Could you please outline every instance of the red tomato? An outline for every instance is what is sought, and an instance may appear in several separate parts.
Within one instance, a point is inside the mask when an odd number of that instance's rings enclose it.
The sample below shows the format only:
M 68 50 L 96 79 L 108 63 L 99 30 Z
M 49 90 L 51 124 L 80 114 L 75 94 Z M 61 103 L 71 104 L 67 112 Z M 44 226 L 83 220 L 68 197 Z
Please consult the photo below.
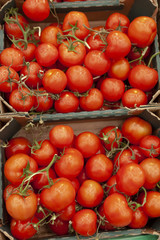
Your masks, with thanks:
M 11 47 L 7 47 L 9 48 L 5 48 L 1 53 L 0 57 L 0 61 L 1 65 L 2 65 L 6 66 L 11 67 L 16 71 L 18 72 L 19 71 L 22 69 L 23 65 L 24 56 L 22 51 L 18 49 L 15 49 Z
M 125 89 L 125 85 L 124 85 L 123 81 L 115 78 L 107 78 L 103 80 L 101 84 L 100 89 L 102 93 L 105 100 L 111 102 L 115 102 L 119 101 L 122 97 L 124 93 Z
M 144 184 L 145 182 L 145 173 L 143 169 L 139 164 L 133 162 L 122 166 L 118 171 L 116 175 L 117 186 L 120 191 L 130 196 L 135 195 Z
M 120 129 L 115 126 L 107 126 L 100 130 L 99 136 L 101 139 L 101 141 L 105 148 L 109 151 L 112 149 L 117 148 L 118 148 L 119 145 L 122 141 L 122 133 Z
M 85 166 L 86 173 L 88 177 L 98 182 L 103 182 L 108 180 L 112 173 L 113 169 L 113 164 L 112 162 L 106 155 L 102 154 L 96 154 L 87 160 L 87 162 Z
M 42 82 L 41 77 L 40 77 L 43 72 L 43 70 L 41 66 L 36 62 L 30 62 L 29 65 L 26 65 L 21 69 L 20 74 L 24 74 L 22 75 L 26 76 L 25 84 L 31 88 L 36 88 L 41 86 L 42 84 Z
M 121 58 L 117 60 L 112 60 L 111 65 L 108 72 L 108 76 L 112 78 L 116 78 L 121 80 L 124 81 L 128 78 L 129 73 L 130 69 L 130 65 L 127 59 L 125 58 Z
M 57 26 L 55 26 L 51 25 L 46 27 L 42 30 L 40 38 L 41 43 L 48 43 L 52 44 L 56 47 L 60 46 L 59 45 L 57 39 L 57 34 L 63 34 L 61 29 Z
M 69 11 L 65 16 L 63 20 L 63 24 L 62 28 L 65 33 L 67 29 L 68 31 L 69 32 L 67 33 L 72 34 L 71 27 L 71 25 L 76 26 L 78 29 L 75 30 L 75 36 L 79 38 L 79 39 L 83 39 L 88 36 L 89 32 L 89 31 L 86 27 L 90 28 L 89 23 L 87 17 L 85 14 L 85 13 L 78 11 Z
M 136 18 L 130 23 L 128 30 L 128 35 L 132 43 L 133 43 L 137 46 L 143 48 L 147 46 L 151 45 L 152 41 L 153 42 L 157 32 L 157 24 L 153 18 L 146 16 L 140 16 Z
M 139 145 L 140 149 L 144 156 L 145 155 L 147 157 L 158 157 L 160 154 L 160 138 L 157 136 L 153 135 L 149 135 L 144 137 L 143 137 L 140 142 Z
M 27 89 L 28 88 L 23 87 L 19 89 L 14 89 L 16 90 L 12 91 L 9 97 L 9 103 L 16 111 L 21 112 L 27 112 L 31 110 L 31 109 L 34 105 L 34 96 L 28 94 L 31 92 Z
M 81 152 L 84 157 L 84 158 L 88 158 L 96 154 L 100 148 L 101 144 L 99 137 L 95 134 L 92 132 L 86 131 L 81 133 L 76 137 L 75 142 L 75 147 Z
M 48 43 L 42 43 L 40 44 L 39 44 L 35 51 L 35 57 L 37 61 L 41 66 L 46 67 L 51 67 L 58 59 L 58 51 L 56 47 L 52 44 Z
M 92 180 L 88 179 L 90 180 L 85 180 L 80 187 L 77 193 L 77 197 L 76 199 L 81 206 L 89 208 L 95 207 L 97 206 L 101 203 L 103 199 L 104 193 L 102 186 L 96 181 Z
M 140 165 L 143 169 L 145 174 L 145 181 L 144 186 L 146 189 L 150 189 L 154 188 L 156 184 L 160 181 L 160 160 L 156 158 L 152 158 L 154 157 L 150 158 L 147 158 L 143 160 L 140 164 Z
M 53 107 L 54 101 L 49 95 L 44 88 L 41 88 L 37 89 L 37 96 L 35 98 L 34 107 L 36 112 L 45 112 L 49 110 Z
M 93 78 L 90 72 L 86 67 L 79 65 L 74 65 L 76 66 L 69 67 L 67 71 L 66 72 L 67 77 L 68 81 L 67 83 L 68 87 L 71 91 L 76 91 L 80 93 L 82 93 L 88 91 L 92 86 L 93 82 Z
M 127 35 L 125 33 L 118 31 L 114 30 L 116 31 L 111 31 L 108 35 L 106 39 L 107 43 L 107 47 L 105 51 L 105 53 L 108 58 L 115 59 L 119 59 L 123 57 L 127 56 L 130 51 L 131 47 L 131 42 Z
M 8 67 L 8 70 L 5 66 L 1 66 L 0 69 L 0 91 L 2 92 L 6 92 L 8 93 L 12 91 L 18 87 L 17 83 L 15 82 L 18 81 L 19 81 L 19 77 L 18 73 L 13 69 L 14 68 Z
M 56 112 L 63 113 L 76 112 L 78 110 L 79 104 L 79 98 L 75 96 L 72 92 L 68 91 L 63 91 L 65 92 L 60 93 L 60 96 L 58 100 L 55 100 L 54 107 L 56 111 Z
M 35 235 L 37 231 L 34 227 L 33 224 L 36 224 L 38 221 L 39 220 L 35 217 L 34 217 L 30 220 L 26 220 L 22 221 L 20 220 L 16 220 L 12 218 L 11 220 L 10 227 L 11 233 L 13 236 L 14 237 L 18 240 L 28 239 Z
M 85 168 L 83 168 L 79 175 L 78 174 L 77 178 L 80 184 L 81 185 L 84 181 L 89 179 L 86 173 Z
M 47 172 L 45 171 L 44 171 L 41 173 L 34 176 L 32 183 L 33 188 L 36 190 L 40 190 L 44 188 L 44 187 L 49 185 L 48 176 L 50 180 L 51 178 L 52 180 L 56 178 L 56 175 L 53 169 L 51 168 L 50 168 L 47 176 Z M 37 169 L 40 170 L 44 168 L 42 168 Z
M 70 67 L 76 65 L 82 65 L 84 61 L 84 59 L 86 55 L 86 49 L 84 45 L 80 42 L 74 42 L 62 41 L 64 42 L 60 44 L 59 49 L 59 59 L 60 63 L 67 67 Z
M 158 81 L 158 72 L 156 70 L 145 65 L 139 64 L 141 65 L 137 65 L 131 69 L 130 74 L 129 72 L 128 80 L 131 86 L 135 88 L 141 89 L 143 91 L 149 91 L 153 89 L 156 85 Z
M 23 196 L 17 193 L 14 193 L 10 195 L 6 201 L 6 208 L 9 215 L 16 220 L 19 220 L 24 221 L 29 220 L 33 217 L 36 212 L 37 208 L 37 197 L 35 193 L 30 190 L 29 190 L 26 192 L 26 196 Z
M 131 223 L 130 222 L 129 227 L 135 229 L 144 228 L 146 225 L 148 221 L 148 217 L 146 213 L 144 211 L 142 207 L 137 208 L 134 212 L 133 210 L 133 217 Z
M 114 13 L 113 13 L 107 18 L 106 22 L 105 27 L 108 31 L 115 30 L 119 30 L 125 33 L 129 32 L 128 31 L 128 29 L 130 22 L 129 18 L 123 14 L 116 12 Z
M 99 26 L 91 28 L 94 30 L 92 31 L 91 31 L 86 40 L 88 44 L 90 47 L 89 51 L 90 50 L 103 50 L 103 49 L 105 46 L 105 44 L 101 38 L 99 34 L 97 34 L 97 31 L 99 31 L 99 32 L 104 30 L 104 27 L 102 26 Z
M 65 221 L 61 219 L 58 217 L 52 222 L 54 223 L 50 222 L 49 225 L 49 226 L 52 231 L 53 232 L 57 235 L 61 236 L 63 235 L 67 235 L 69 231 L 69 222 L 67 221 Z
M 85 57 L 84 62 L 84 64 L 88 70 L 92 73 L 92 75 L 96 76 L 100 76 L 108 72 L 108 71 L 110 67 L 111 62 L 109 58 L 103 52 L 99 50 L 90 50 Z
M 11 157 L 13 155 L 19 153 L 23 153 L 29 155 L 30 155 L 31 151 L 31 144 L 29 140 L 27 138 L 23 137 L 15 137 L 9 140 L 6 148 L 5 149 L 5 154 L 7 159 Z
M 107 187 L 106 185 L 105 191 L 109 194 L 107 195 L 111 195 L 113 193 L 117 192 L 116 183 L 117 185 L 116 179 L 116 175 L 112 175 L 106 183 Z
M 123 95 L 122 98 L 122 103 L 124 107 L 133 108 L 138 107 L 142 105 L 146 105 L 148 102 L 147 95 L 141 90 L 137 88 L 133 88 L 126 90 Z
M 110 195 L 104 200 L 104 213 L 109 223 L 116 227 L 122 227 L 126 226 L 131 223 L 133 216 L 133 212 L 129 207 L 126 199 L 123 194 L 118 193 L 114 193 Z
M 39 21 L 37 22 L 45 20 L 49 15 L 50 13 L 50 8 L 48 0 L 26 0 L 22 5 L 22 9 L 25 15 L 30 19 L 34 21 Z
M 114 226 L 111 225 L 106 218 L 104 212 L 104 206 L 102 203 L 98 209 L 98 218 L 100 223 L 101 223 L 99 227 L 101 229 L 107 231 L 114 230 L 115 229 Z
M 146 202 L 143 207 L 144 212 L 149 216 L 149 217 L 154 218 L 160 217 L 160 203 L 159 205 L 160 199 L 160 192 L 152 191 L 148 191 L 147 193 Z
M 147 49 L 145 48 L 146 49 L 140 48 L 136 47 L 138 46 L 133 45 L 131 48 L 131 49 L 128 55 L 126 56 L 130 59 L 128 60 L 134 60 L 139 58 L 143 55 L 141 54 L 144 54 L 143 59 L 149 56 L 151 49 L 151 48 L 149 45 Z M 145 50 L 145 55 L 144 53 Z
M 83 168 L 84 164 L 84 159 L 82 154 L 81 153 L 81 152 L 74 148 L 66 148 L 64 153 L 59 160 L 55 162 L 54 167 L 54 168 L 56 172 L 59 177 L 64 177 L 69 179 L 73 179 L 73 178 L 77 177 Z
M 76 194 L 80 186 L 80 182 L 79 182 L 78 178 L 74 178 L 70 180 L 75 189 L 76 192 Z M 81 171 L 79 175 L 76 177 L 79 177 L 82 171 Z M 82 168 L 82 170 L 83 170 L 83 169 Z
M 46 71 L 43 77 L 42 82 L 43 86 L 45 89 L 45 90 L 54 94 L 56 94 L 60 93 L 66 88 L 67 84 L 67 79 L 66 75 L 62 70 L 58 69 L 50 69 Z
M 3 198 L 5 202 L 6 202 L 6 201 L 8 198 L 12 193 L 16 193 L 17 191 L 16 186 L 15 188 L 12 184 L 8 184 L 5 188 L 3 192 Z
M 92 111 L 99 110 L 103 105 L 104 99 L 102 94 L 100 90 L 96 88 L 91 88 L 89 91 L 88 95 L 86 96 L 80 97 L 80 102 L 79 100 L 80 107 L 82 110 L 87 111 Z
M 10 183 L 14 185 L 18 185 L 23 181 L 24 177 L 31 172 L 35 173 L 38 169 L 38 166 L 35 160 L 29 156 L 25 154 L 21 153 L 17 153 L 12 156 L 5 162 L 4 171 L 5 176 Z M 27 166 L 27 165 L 29 161 L 29 170 L 28 168 L 29 173 L 28 174 L 27 170 L 25 174 L 24 171 L 24 170 Z M 23 178 L 22 176 L 23 172 L 24 174 Z
M 122 132 L 123 136 L 127 138 L 130 142 L 132 144 L 138 145 L 139 144 L 141 139 L 145 136 L 152 134 L 152 125 L 148 122 L 139 117 L 135 116 L 134 116 L 125 120 L 122 125 Z
M 79 234 L 86 237 L 91 236 L 95 234 L 97 230 L 97 216 L 96 214 L 93 210 L 89 209 L 83 209 L 75 213 L 72 219 L 72 225 L 74 230 Z
M 17 46 L 16 46 L 13 44 L 12 43 L 11 47 L 16 48 L 22 51 L 22 52 L 24 56 L 25 61 L 28 62 L 32 61 L 35 57 L 35 55 L 36 45 L 32 43 L 28 43 L 26 49 L 23 43 L 22 42 L 18 42 Z
M 59 125 L 55 126 L 50 130 L 49 135 L 50 140 L 53 145 L 57 148 L 63 149 L 64 147 L 68 147 L 72 145 L 74 138 L 74 132 L 72 128 L 72 127 L 65 125 Z
M 48 209 L 54 212 L 59 212 L 61 211 L 71 204 L 75 199 L 75 194 L 76 196 L 75 190 L 72 184 L 68 179 L 62 178 L 57 178 L 59 179 L 54 179 L 53 184 L 50 188 L 43 189 L 40 194 L 40 200 L 43 206 Z
M 76 203 L 74 200 L 71 204 L 64 209 L 58 213 L 59 220 L 60 219 L 64 221 L 67 221 L 71 220 L 75 213 L 76 212 L 75 207 L 76 207 Z
M 130 149 L 137 160 L 139 164 L 143 159 L 147 158 L 142 154 L 140 147 L 135 145 L 131 145 L 130 148 Z

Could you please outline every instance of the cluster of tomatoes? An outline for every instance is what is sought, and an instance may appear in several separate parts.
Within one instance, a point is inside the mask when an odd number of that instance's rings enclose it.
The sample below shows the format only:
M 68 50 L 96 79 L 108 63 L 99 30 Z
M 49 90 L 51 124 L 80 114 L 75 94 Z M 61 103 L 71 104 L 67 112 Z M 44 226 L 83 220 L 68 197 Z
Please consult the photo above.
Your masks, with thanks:
M 144 228 L 150 219 L 160 217 L 160 194 L 159 190 L 160 172 L 160 138 L 153 134 L 152 125 L 147 121 L 137 116 L 133 116 L 124 120 L 121 127 L 111 125 L 101 128 L 97 134 L 92 131 L 82 131 L 76 135 L 71 125 L 54 125 L 49 129 L 48 138 L 32 142 L 25 137 L 18 136 L 10 139 L 5 149 L 6 161 L 4 167 L 4 173 L 6 178 L 9 182 L 4 191 L 4 198 L 7 211 L 11 218 L 11 233 L 17 240 L 27 239 L 33 236 L 41 226 L 47 225 L 50 230 L 56 235 L 79 234 L 83 236 L 91 236 L 101 231 L 115 230 L 118 228 Z
M 151 67 L 151 60 L 147 66 L 144 61 L 148 56 L 157 32 L 157 24 L 153 18 L 145 16 L 136 17 L 131 23 L 128 17 L 117 12 L 112 14 L 107 18 L 104 26 L 91 27 L 87 17 L 83 12 L 73 11 L 66 14 L 61 24 L 55 23 L 46 26 L 42 29 L 35 27 L 32 28 L 24 16 L 12 9 L 6 13 L 4 20 L 4 29 L 7 36 L 10 40 L 10 46 L 5 48 L 0 55 L 0 91 L 4 93 L 5 98 L 14 109 L 19 112 L 57 112 L 64 113 L 82 111 L 92 111 L 111 108 L 117 106 L 132 108 L 148 104 L 151 93 L 158 82 L 158 73 L 155 69 Z M 26 0 L 23 4 L 22 8 L 25 16 L 34 21 L 41 22 L 49 16 L 50 9 L 47 1 L 42 1 L 40 10 L 34 1 Z

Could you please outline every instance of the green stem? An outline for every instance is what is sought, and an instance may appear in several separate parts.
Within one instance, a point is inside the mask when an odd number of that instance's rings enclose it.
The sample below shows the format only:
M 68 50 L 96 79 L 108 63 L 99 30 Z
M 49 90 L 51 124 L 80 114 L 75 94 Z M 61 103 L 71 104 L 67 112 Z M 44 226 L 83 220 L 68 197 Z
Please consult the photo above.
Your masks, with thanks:
M 155 57 L 160 54 L 160 52 L 157 52 L 153 54 L 150 58 L 148 65 L 149 68 L 150 66 L 152 61 L 154 57 Z

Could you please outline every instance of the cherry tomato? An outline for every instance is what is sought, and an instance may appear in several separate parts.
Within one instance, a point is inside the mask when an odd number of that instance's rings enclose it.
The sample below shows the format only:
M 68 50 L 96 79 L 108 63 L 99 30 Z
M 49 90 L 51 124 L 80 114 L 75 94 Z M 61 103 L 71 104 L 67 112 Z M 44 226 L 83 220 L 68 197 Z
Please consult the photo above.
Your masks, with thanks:
M 105 191 L 109 194 L 107 195 L 111 195 L 112 193 L 119 192 L 117 190 L 116 183 L 117 185 L 116 179 L 116 175 L 112 175 L 106 183 L 107 185 L 105 189 Z
M 91 209 L 83 209 L 75 213 L 72 219 L 72 225 L 74 230 L 81 235 L 86 237 L 91 236 L 95 234 L 97 230 L 97 216 L 95 212 Z
M 153 135 L 149 135 L 144 137 L 143 137 L 140 142 L 139 145 L 140 149 L 144 156 L 145 155 L 147 157 L 158 157 L 160 154 L 160 138 L 157 136 Z
M 114 226 L 109 223 L 106 218 L 104 212 L 104 206 L 102 203 L 98 209 L 98 218 L 100 223 L 101 223 L 99 227 L 101 229 L 107 231 L 114 230 L 115 229 Z
M 116 78 L 121 80 L 124 81 L 128 78 L 129 73 L 130 69 L 130 65 L 127 59 L 125 58 L 121 58 L 117 60 L 112 60 L 111 63 L 111 65 L 108 72 L 108 76 L 111 78 Z
M 43 87 L 38 89 L 37 88 L 37 93 L 38 93 L 36 97 L 35 96 L 34 108 L 36 112 L 46 112 L 52 108 L 54 104 L 54 101 L 52 97 L 51 99 L 51 97 Z
M 147 95 L 141 90 L 137 88 L 133 88 L 126 90 L 123 95 L 122 98 L 122 103 L 124 107 L 133 108 L 138 107 L 142 105 L 146 105 L 148 102 Z
M 39 21 L 37 22 L 45 20 L 49 15 L 50 13 L 50 9 L 48 0 L 26 0 L 22 5 L 22 9 L 25 15 L 30 19 L 34 21 Z
M 56 47 L 60 46 L 59 45 L 57 39 L 57 34 L 63 34 L 61 29 L 57 26 L 55 26 L 51 25 L 46 27 L 42 30 L 40 38 L 41 43 L 50 43 L 54 45 Z
M 22 42 L 18 42 L 18 44 L 16 45 L 12 44 L 11 47 L 14 48 L 21 50 L 24 56 L 25 61 L 28 62 L 32 61 L 35 57 L 35 55 L 36 45 L 33 43 L 28 43 L 26 49 Z
M 13 192 L 16 193 L 17 191 L 16 187 L 11 184 L 8 184 L 5 188 L 3 192 L 3 198 L 5 202 L 6 202 L 6 201 L 8 198 Z
M 147 193 L 146 202 L 143 207 L 144 212 L 149 216 L 149 217 L 154 218 L 160 217 L 160 203 L 159 205 L 160 199 L 160 192 L 152 191 L 148 191 Z
M 54 220 L 53 224 L 51 221 L 49 224 L 50 229 L 57 235 L 59 236 L 66 235 L 68 234 L 69 230 L 69 221 L 65 221 L 61 219 L 58 217 Z
M 76 211 L 75 209 L 76 205 L 76 203 L 74 200 L 71 204 L 64 209 L 58 213 L 59 219 L 64 220 L 62 221 L 67 221 L 71 220 L 74 215 Z
M 41 173 L 34 176 L 32 183 L 32 185 L 35 190 L 39 190 L 44 189 L 42 188 L 46 186 L 49 185 L 48 176 L 49 177 L 49 179 L 53 179 L 52 180 L 56 178 L 56 175 L 53 169 L 51 167 L 48 172 L 48 174 L 47 176 L 47 172 L 45 171 L 44 171 Z M 42 167 L 37 170 L 41 170 L 43 169 Z
M 148 217 L 146 213 L 144 211 L 142 207 L 137 208 L 134 212 L 133 210 L 133 217 L 131 222 L 128 226 L 131 228 L 135 229 L 144 228 L 146 225 L 148 221 Z
M 104 30 L 104 26 L 99 26 L 91 28 L 94 30 L 92 31 L 91 31 L 86 40 L 88 44 L 90 47 L 89 51 L 90 50 L 103 50 L 103 49 L 105 46 L 105 44 L 101 38 L 98 34 L 96 34 L 97 32 L 95 31 L 102 31 Z
M 13 69 L 14 68 L 8 67 L 8 70 L 5 66 L 1 66 L 0 69 L 0 91 L 2 92 L 6 92 L 8 93 L 12 91 L 18 87 L 17 83 L 19 82 L 16 83 L 16 81 L 19 81 L 19 77 L 18 73 Z
M 123 14 L 116 12 L 114 13 L 113 13 L 107 18 L 106 22 L 105 27 L 108 31 L 115 30 L 119 30 L 125 33 L 129 32 L 128 31 L 128 29 L 130 22 L 129 18 Z

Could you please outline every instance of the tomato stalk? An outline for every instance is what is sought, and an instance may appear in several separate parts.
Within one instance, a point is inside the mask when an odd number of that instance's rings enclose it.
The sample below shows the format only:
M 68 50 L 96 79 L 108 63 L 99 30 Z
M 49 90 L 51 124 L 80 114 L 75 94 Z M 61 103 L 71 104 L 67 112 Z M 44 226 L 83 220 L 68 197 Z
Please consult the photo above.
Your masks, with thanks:
M 148 49 L 148 45 L 147 48 L 146 46 L 142 52 L 142 53 L 140 57 L 130 61 L 129 63 L 136 62 L 134 61 L 139 61 L 139 64 L 141 64 L 141 62 L 146 53 Z
M 140 207 L 144 206 L 145 202 L 146 204 L 147 193 L 146 189 L 143 187 L 140 189 L 144 191 L 144 198 L 142 204 L 139 203 L 135 201 L 133 201 L 129 199 L 128 200 L 128 206 L 134 211 Z
M 155 57 L 160 54 L 160 52 L 157 52 L 153 54 L 150 58 L 149 62 L 148 63 L 148 67 L 150 67 L 152 61 L 154 57 Z

